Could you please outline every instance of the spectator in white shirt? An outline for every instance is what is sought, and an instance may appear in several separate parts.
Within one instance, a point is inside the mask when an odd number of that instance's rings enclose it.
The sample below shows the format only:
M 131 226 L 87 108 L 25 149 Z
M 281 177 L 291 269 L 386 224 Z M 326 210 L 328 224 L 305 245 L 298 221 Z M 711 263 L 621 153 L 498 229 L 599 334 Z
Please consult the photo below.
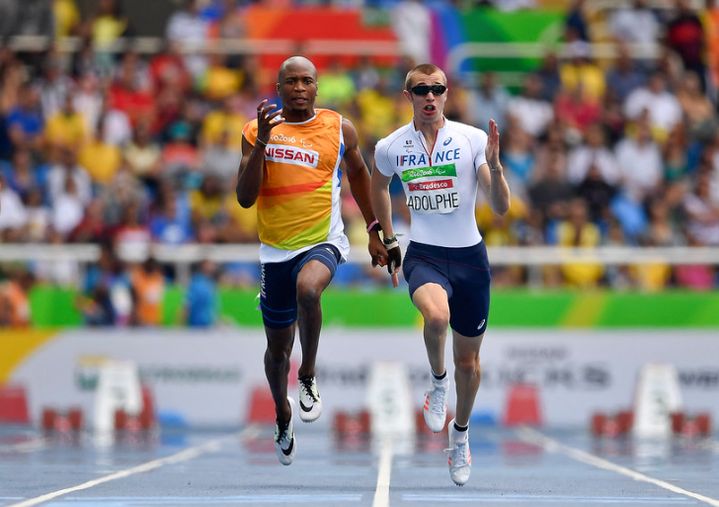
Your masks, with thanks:
M 535 138 L 541 136 L 545 131 L 548 125 L 554 117 L 554 111 L 551 103 L 541 98 L 543 89 L 541 78 L 535 74 L 529 74 L 525 79 L 522 94 L 511 99 L 507 107 L 507 114 L 515 117 L 524 131 Z
M 703 171 L 698 174 L 693 192 L 687 195 L 683 203 L 684 208 L 687 218 L 687 232 L 690 239 L 694 244 L 714 246 L 719 245 L 719 206 L 712 201 L 710 194 L 710 172 Z
M 73 99 L 73 104 L 76 111 L 81 114 L 85 122 L 85 131 L 88 133 L 94 133 L 103 108 L 103 96 L 100 90 L 100 83 L 98 77 L 92 73 L 87 73 L 78 78 L 78 88 L 74 94 Z
M 654 141 L 647 117 L 638 121 L 636 137 L 625 137 L 614 147 L 621 174 L 622 183 L 627 195 L 637 203 L 641 203 L 650 195 L 658 189 L 663 179 L 663 164 L 661 150 L 658 144 Z
M 67 178 L 65 181 L 64 191 L 55 196 L 53 200 L 52 213 L 52 225 L 54 230 L 63 237 L 67 237 L 82 220 L 84 216 L 84 211 L 85 207 L 80 197 L 76 183 L 73 178 Z
M 92 131 L 106 143 L 118 146 L 123 147 L 130 143 L 133 137 L 133 130 L 129 116 L 123 111 L 112 107 L 110 98 L 107 93 L 102 105 L 96 128 Z
M 48 187 L 51 204 L 55 208 L 55 200 L 62 194 L 66 192 L 66 181 L 70 178 L 74 180 L 75 188 L 79 199 L 83 205 L 88 205 L 92 198 L 92 181 L 88 172 L 81 166 L 77 162 L 77 157 L 75 151 L 67 147 L 63 147 L 59 149 L 59 162 L 53 165 L 49 171 L 48 178 Z
M 646 0 L 634 0 L 631 6 L 627 6 L 621 7 L 612 12 L 609 18 L 609 26 L 612 33 L 616 38 L 623 42 L 630 44 L 644 44 L 650 46 L 656 46 L 660 39 L 661 25 L 656 13 L 649 8 Z
M 469 113 L 468 122 L 481 128 L 485 128 L 489 124 L 489 120 L 493 119 L 497 122 L 498 128 L 503 129 L 505 126 L 505 116 L 508 105 L 512 97 L 505 87 L 497 81 L 496 74 L 490 70 L 481 74 L 480 82 L 478 88 L 470 91 L 470 104 L 473 106 Z
M 169 41 L 174 42 L 180 42 L 183 48 L 190 49 L 201 49 L 207 41 L 208 37 L 208 25 L 206 21 L 201 18 L 199 11 L 199 2 L 196 0 L 184 0 L 184 9 L 178 11 L 172 14 L 168 20 L 166 28 L 166 36 Z M 202 53 L 198 53 L 194 54 L 191 52 L 185 56 L 185 64 L 188 70 L 196 80 L 204 74 L 208 64 L 207 59 Z
M 606 136 L 601 123 L 594 123 L 587 131 L 585 144 L 580 145 L 572 150 L 569 154 L 567 162 L 567 175 L 570 183 L 577 185 L 583 181 L 592 166 L 596 167 L 602 180 L 611 185 L 619 183 L 621 173 L 614 153 L 606 144 Z
M 403 53 L 409 55 L 417 64 L 431 61 L 431 39 L 432 17 L 429 9 L 422 0 L 402 0 L 396 4 L 391 13 L 392 26 L 400 44 Z
M 3 242 L 12 242 L 21 240 L 28 220 L 28 215 L 24 205 L 19 195 L 7 185 L 1 174 L 0 177 L 0 200 L 2 203 L 2 209 L 0 213 L 0 236 Z
M 662 144 L 675 126 L 682 121 L 682 110 L 678 99 L 667 90 L 667 83 L 665 75 L 660 71 L 654 70 L 650 76 L 647 85 L 638 88 L 629 94 L 623 106 L 624 114 L 628 120 L 637 121 L 648 110 L 650 123 L 656 140 Z

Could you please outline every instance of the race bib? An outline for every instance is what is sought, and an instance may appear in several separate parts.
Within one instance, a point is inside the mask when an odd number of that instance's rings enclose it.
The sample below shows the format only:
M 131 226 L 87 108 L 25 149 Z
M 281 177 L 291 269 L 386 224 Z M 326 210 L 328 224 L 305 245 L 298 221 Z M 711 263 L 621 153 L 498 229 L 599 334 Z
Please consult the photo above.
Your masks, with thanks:
M 402 180 L 405 184 L 405 188 L 407 195 L 407 206 L 415 212 L 423 214 L 443 214 L 450 213 L 459 208 L 460 200 L 459 190 L 456 185 L 457 181 L 456 167 L 453 163 L 447 165 L 408 169 L 402 172 Z

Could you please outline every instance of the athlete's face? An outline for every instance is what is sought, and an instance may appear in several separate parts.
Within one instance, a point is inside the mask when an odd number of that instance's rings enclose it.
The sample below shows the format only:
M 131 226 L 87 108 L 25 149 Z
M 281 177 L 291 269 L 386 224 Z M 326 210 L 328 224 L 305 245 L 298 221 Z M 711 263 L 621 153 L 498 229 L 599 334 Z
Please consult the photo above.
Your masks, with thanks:
M 404 93 L 408 100 L 412 103 L 415 120 L 424 123 L 430 123 L 441 121 L 448 92 L 445 88 L 444 93 L 437 93 L 430 91 L 423 95 L 427 90 L 421 87 L 426 86 L 441 85 L 446 88 L 445 78 L 441 73 L 436 72 L 430 75 L 422 74 L 417 74 L 410 79 L 412 79 L 410 90 L 405 90 Z M 413 89 L 422 93 L 414 93 Z M 419 90 L 414 87 L 420 86 Z
M 314 114 L 314 104 L 318 91 L 318 87 L 316 77 L 316 70 L 312 64 L 308 62 L 298 61 L 290 64 L 281 72 L 277 86 L 277 91 L 282 100 L 283 116 L 287 117 L 298 116 L 302 117 L 306 116 L 310 116 Z

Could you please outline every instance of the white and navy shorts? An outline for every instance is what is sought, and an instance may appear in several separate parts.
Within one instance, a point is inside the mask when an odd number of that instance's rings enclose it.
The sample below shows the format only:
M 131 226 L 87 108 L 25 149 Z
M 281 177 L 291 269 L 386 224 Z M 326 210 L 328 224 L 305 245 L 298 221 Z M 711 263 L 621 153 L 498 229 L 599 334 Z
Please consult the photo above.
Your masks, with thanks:
M 447 293 L 450 312 L 450 327 L 457 332 L 468 337 L 478 336 L 485 332 L 489 313 L 491 273 L 486 248 L 483 241 L 471 247 L 440 247 L 411 241 L 407 249 L 402 266 L 404 276 L 409 285 L 409 292 L 411 297 L 418 288 L 427 283 L 435 283 L 443 287 Z

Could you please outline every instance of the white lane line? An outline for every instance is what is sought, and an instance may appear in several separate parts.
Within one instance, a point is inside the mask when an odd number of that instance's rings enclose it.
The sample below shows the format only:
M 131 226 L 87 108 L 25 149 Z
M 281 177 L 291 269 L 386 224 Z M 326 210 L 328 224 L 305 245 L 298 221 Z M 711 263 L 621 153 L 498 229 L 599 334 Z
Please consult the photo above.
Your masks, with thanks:
M 319 503 L 329 503 L 335 505 L 344 505 L 350 502 L 359 502 L 363 499 L 361 494 L 325 494 L 307 493 L 305 494 L 277 494 L 269 495 L 259 494 L 239 496 L 214 497 L 210 498 L 200 496 L 188 497 L 176 497 L 170 496 L 162 498 L 154 497 L 97 497 L 89 498 L 69 497 L 50 505 L 89 505 L 93 507 L 97 505 L 127 507 L 136 505 L 171 506 L 190 505 L 195 506 L 199 503 L 209 505 L 266 504 L 302 504 L 315 505 Z
M 250 438 L 260 432 L 258 427 L 250 426 L 240 432 L 209 441 L 201 445 L 189 448 L 173 455 L 155 460 L 133 467 L 75 486 L 59 490 L 4 507 L 31 507 L 72 492 L 89 489 L 98 485 L 146 472 L 165 466 L 191 460 L 203 454 L 220 450 L 223 442 L 232 438 Z
M 570 495 L 566 496 L 558 495 L 498 495 L 486 494 L 464 495 L 459 496 L 455 494 L 412 494 L 406 493 L 402 495 L 403 501 L 414 502 L 425 502 L 440 505 L 444 503 L 473 503 L 478 506 L 487 503 L 529 503 L 533 504 L 542 503 L 579 505 L 598 504 L 629 504 L 633 505 L 644 504 L 651 506 L 664 505 L 696 505 L 693 500 L 683 497 L 634 497 L 582 496 Z
M 389 493 L 393 454 L 393 442 L 391 438 L 386 438 L 381 443 L 381 451 L 379 460 L 377 484 L 372 507 L 389 507 Z
M 687 496 L 716 507 L 719 507 L 719 500 L 689 491 L 669 483 L 646 475 L 628 468 L 618 465 L 594 455 L 562 444 L 555 440 L 550 438 L 535 430 L 528 427 L 523 427 L 518 430 L 519 435 L 524 441 L 538 445 L 549 451 L 562 453 L 577 461 L 585 463 L 603 469 L 615 472 L 626 476 L 638 481 L 646 482 L 676 493 Z

